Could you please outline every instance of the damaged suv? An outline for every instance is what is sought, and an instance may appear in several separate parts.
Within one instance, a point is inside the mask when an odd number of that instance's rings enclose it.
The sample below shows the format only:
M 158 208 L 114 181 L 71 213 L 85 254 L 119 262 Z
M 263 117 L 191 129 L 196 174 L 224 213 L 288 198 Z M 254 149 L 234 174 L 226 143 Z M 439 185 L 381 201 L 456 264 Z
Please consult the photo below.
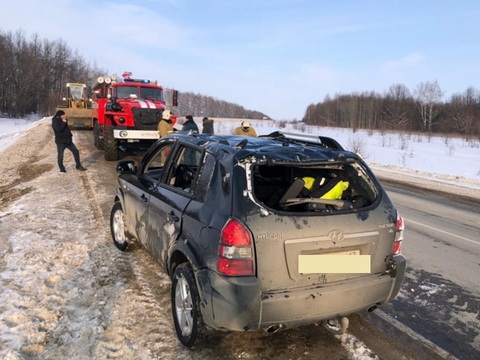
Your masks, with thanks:
M 206 330 L 243 331 L 263 329 L 269 333 L 284 329 L 335 319 L 363 311 L 369 311 L 397 297 L 404 276 L 407 260 L 400 254 L 404 228 L 402 219 L 379 182 L 363 160 L 355 154 L 345 150 L 332 138 L 320 137 L 313 140 L 276 132 L 259 138 L 176 133 L 160 139 L 147 151 L 137 166 L 132 160 L 117 163 L 119 185 L 111 213 L 110 224 L 113 241 L 122 252 L 140 242 L 172 279 L 171 302 L 174 324 L 180 343 L 191 348 L 206 334 Z

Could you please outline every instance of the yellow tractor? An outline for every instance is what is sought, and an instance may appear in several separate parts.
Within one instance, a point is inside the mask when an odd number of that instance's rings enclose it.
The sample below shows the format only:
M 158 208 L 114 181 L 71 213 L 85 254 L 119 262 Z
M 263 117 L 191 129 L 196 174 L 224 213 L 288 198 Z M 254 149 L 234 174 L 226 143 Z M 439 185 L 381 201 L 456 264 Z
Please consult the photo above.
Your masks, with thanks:
M 86 84 L 80 83 L 66 83 L 67 92 L 67 96 L 63 98 L 62 104 L 57 107 L 55 111 L 63 110 L 67 116 L 68 122 L 70 126 L 78 128 L 84 128 L 93 129 L 93 120 L 96 115 L 97 109 L 92 108 L 92 100 L 87 97 L 86 90 Z

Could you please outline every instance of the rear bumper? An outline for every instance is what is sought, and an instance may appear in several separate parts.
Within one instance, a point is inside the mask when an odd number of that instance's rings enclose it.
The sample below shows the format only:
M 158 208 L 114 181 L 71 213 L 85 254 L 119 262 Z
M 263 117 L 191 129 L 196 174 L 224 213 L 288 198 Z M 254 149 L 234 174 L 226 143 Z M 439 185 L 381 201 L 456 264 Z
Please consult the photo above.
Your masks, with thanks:
M 203 319 L 206 325 L 214 329 L 220 330 L 239 331 L 257 330 L 259 327 L 259 322 L 261 311 L 261 296 L 260 285 L 256 277 L 224 277 L 210 270 L 202 270 L 197 275 L 197 279 L 199 283 L 202 301 L 201 307 Z
M 339 316 L 344 316 L 365 311 L 370 308 L 384 304 L 394 299 L 399 292 L 403 279 L 406 266 L 406 259 L 402 256 L 397 256 L 394 260 L 397 264 L 395 278 L 388 274 L 378 275 L 373 275 L 327 286 L 299 289 L 295 291 L 281 292 L 275 292 L 264 294 L 262 302 L 262 315 L 260 327 L 267 328 L 273 325 L 280 325 L 284 328 L 291 328 L 309 324 Z
M 201 289 L 203 302 L 202 312 L 205 323 L 211 328 L 238 331 L 256 330 L 260 328 L 266 329 L 271 326 L 280 325 L 284 328 L 292 328 L 339 316 L 344 316 L 364 311 L 374 306 L 381 305 L 394 299 L 399 292 L 406 268 L 406 260 L 402 255 L 393 257 L 396 265 L 395 277 L 391 274 L 373 275 L 330 285 L 305 288 L 298 288 L 293 290 L 262 293 L 257 279 L 249 277 L 241 278 L 230 278 L 221 276 L 214 272 L 205 269 L 199 273 L 197 278 Z

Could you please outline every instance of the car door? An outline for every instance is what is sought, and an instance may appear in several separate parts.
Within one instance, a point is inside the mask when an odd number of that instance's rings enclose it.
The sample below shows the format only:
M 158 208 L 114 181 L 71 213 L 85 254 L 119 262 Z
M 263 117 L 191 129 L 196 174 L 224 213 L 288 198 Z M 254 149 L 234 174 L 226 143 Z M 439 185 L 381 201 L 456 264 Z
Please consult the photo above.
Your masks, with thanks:
M 141 177 L 135 176 L 130 176 L 128 181 L 123 182 L 123 189 L 125 208 L 125 218 L 126 226 L 135 238 L 141 241 L 145 236 L 145 229 L 147 210 L 147 205 L 150 197 L 148 189 L 150 187 L 150 183 Z
M 156 192 L 156 189 L 163 175 L 165 165 L 169 155 L 171 153 L 175 143 L 171 142 L 165 142 L 159 146 L 153 151 L 146 154 L 139 169 L 139 173 L 135 176 L 132 176 L 130 181 L 125 183 L 124 189 L 126 208 L 126 220 L 128 228 L 133 231 L 135 236 L 142 244 L 148 248 L 146 233 L 148 206 L 151 198 L 151 194 Z
M 198 169 L 202 156 L 202 151 L 186 144 L 178 144 L 173 155 L 172 160 L 168 164 L 165 170 L 165 175 L 160 183 L 151 196 L 148 209 L 146 233 L 147 241 L 150 251 L 159 262 L 164 269 L 168 255 L 168 249 L 178 238 L 182 230 L 183 214 L 186 208 L 191 201 Z

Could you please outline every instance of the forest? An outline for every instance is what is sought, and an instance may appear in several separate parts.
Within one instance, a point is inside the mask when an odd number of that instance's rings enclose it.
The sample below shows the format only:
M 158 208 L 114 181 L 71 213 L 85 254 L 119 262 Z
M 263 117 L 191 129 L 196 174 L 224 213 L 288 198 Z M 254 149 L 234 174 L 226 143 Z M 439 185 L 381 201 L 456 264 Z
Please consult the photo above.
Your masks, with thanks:
M 383 94 L 372 92 L 345 94 L 337 94 L 331 98 L 328 94 L 321 103 L 308 105 L 304 119 L 305 124 L 321 126 L 341 127 L 356 129 L 421 132 L 426 133 L 439 133 L 458 134 L 467 138 L 480 137 L 480 91 L 472 87 L 467 88 L 463 93 L 454 94 L 447 100 L 443 101 L 444 93 L 437 81 L 419 83 L 412 93 L 404 84 L 394 84 Z
M 308 106 L 301 120 L 308 125 L 343 127 L 355 129 L 410 131 L 429 133 L 441 133 L 458 134 L 467 138 L 480 137 L 480 91 L 472 87 L 468 88 L 462 93 L 454 94 L 448 99 L 444 99 L 444 93 L 437 81 L 419 83 L 415 89 L 411 91 L 403 84 L 393 84 L 382 94 L 372 91 L 359 93 L 326 95 L 322 101 Z M 60 39 L 54 41 L 42 39 L 35 33 L 27 39 L 23 31 L 19 30 L 15 32 L 0 32 L 0 115 L 14 118 L 35 114 L 47 116 L 52 114 L 64 95 L 66 82 L 80 82 L 92 85 L 98 76 L 113 75 L 109 70 L 98 67 L 96 63 L 90 63 Z M 269 116 L 257 110 L 249 110 L 240 105 L 228 102 L 206 95 L 187 92 L 180 91 L 178 108 L 173 111 L 181 115 L 186 115 L 233 118 L 269 119 Z M 166 88 L 167 106 L 171 89 Z
M 78 82 L 92 85 L 99 76 L 114 75 L 108 70 L 100 68 L 84 59 L 77 51 L 72 51 L 64 40 L 52 41 L 41 39 L 36 33 L 28 39 L 21 30 L 14 33 L 10 32 L 0 33 L 0 115 L 14 118 L 34 114 L 45 116 L 51 115 L 65 94 L 67 82 Z M 249 110 L 237 104 L 227 102 L 209 96 L 187 92 L 180 91 L 178 108 L 172 110 L 176 113 L 183 115 L 190 114 L 197 116 L 262 119 L 267 116 L 259 111 Z M 171 99 L 171 89 L 165 89 L 165 98 L 167 102 Z

